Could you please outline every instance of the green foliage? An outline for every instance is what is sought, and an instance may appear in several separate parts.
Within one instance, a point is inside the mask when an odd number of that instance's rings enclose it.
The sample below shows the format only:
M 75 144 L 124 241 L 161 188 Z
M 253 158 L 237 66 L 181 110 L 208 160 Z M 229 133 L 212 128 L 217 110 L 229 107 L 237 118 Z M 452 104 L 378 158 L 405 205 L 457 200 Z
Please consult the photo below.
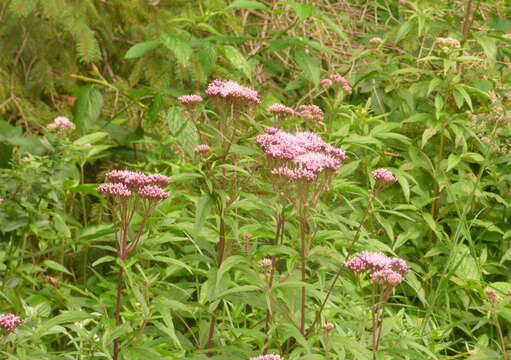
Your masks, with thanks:
M 511 315 L 509 266 L 511 259 L 509 213 L 510 170 L 511 42 L 511 13 L 506 1 L 321 1 L 313 3 L 294 1 L 69 1 L 9 0 L 0 5 L 0 50 L 0 69 L 0 198 L 0 313 L 17 313 L 25 322 L 13 334 L 0 333 L 0 354 L 10 359 L 111 359 L 113 339 L 120 339 L 123 359 L 157 358 L 168 359 L 247 359 L 265 352 L 281 354 L 285 359 L 503 359 L 498 323 L 508 344 Z M 291 117 L 282 122 L 283 129 L 315 131 L 350 156 L 309 214 L 309 229 L 312 241 L 307 257 L 307 282 L 300 275 L 300 216 L 295 206 L 278 202 L 254 138 L 276 121 L 266 109 L 276 101 L 294 107 L 314 103 L 326 111 L 323 122 Z M 134 254 L 121 264 L 115 256 L 115 229 L 104 199 L 95 191 L 108 169 L 125 168 L 171 175 L 170 198 L 158 205 Z M 385 310 L 380 349 L 372 355 L 369 280 L 361 284 L 343 267 L 352 242 L 356 251 L 370 250 L 404 258 L 413 269 L 395 290 Z M 209 80 L 233 79 L 260 91 L 263 105 L 241 114 L 228 151 L 221 157 L 225 139 L 218 127 L 225 117 L 210 98 L 195 108 L 200 124 L 191 120 L 192 113 L 176 99 L 183 94 L 203 94 Z M 371 171 L 383 167 L 390 169 L 399 181 L 374 197 Z M 114 318 L 117 270 L 122 265 L 126 270 L 125 292 L 121 310 L 123 325 L 116 328 Z M 67 115 L 77 126 L 68 133 L 49 132 L 45 126 L 57 116 Z M 257 261 L 274 256 L 278 259 L 277 274 L 270 293 L 267 275 Z M 353 89 L 351 93 L 336 84 L 329 87 L 319 82 L 334 73 L 345 76 Z M 306 334 L 299 332 L 301 287 L 307 290 Z M 223 262 L 216 261 L 220 229 L 225 229 L 228 255 Z M 279 213 L 286 219 L 279 244 L 274 244 Z M 193 152 L 198 143 L 208 143 L 213 150 L 208 156 Z M 494 308 L 484 292 L 492 288 L 502 299 Z M 439 38 L 457 38 L 461 46 L 445 46 Z M 332 321 L 336 327 L 327 335 L 320 325 Z M 134 215 L 132 232 L 141 224 L 141 212 Z M 212 317 L 217 325 L 210 340 Z

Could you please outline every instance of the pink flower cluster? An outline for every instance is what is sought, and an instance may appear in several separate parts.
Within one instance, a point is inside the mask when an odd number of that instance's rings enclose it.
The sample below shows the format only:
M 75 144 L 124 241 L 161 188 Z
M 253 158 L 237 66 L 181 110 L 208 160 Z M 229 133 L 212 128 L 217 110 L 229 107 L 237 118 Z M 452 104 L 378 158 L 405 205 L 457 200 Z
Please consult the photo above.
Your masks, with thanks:
M 197 146 L 196 146 L 193 151 L 196 153 L 206 153 L 211 151 L 211 148 L 206 144 L 201 144 Z
M 374 37 L 370 39 L 369 42 L 375 44 L 381 44 L 383 40 L 379 37 Z
M 268 258 L 262 258 L 258 263 L 260 266 L 266 269 L 271 268 L 272 264 L 272 260 Z
M 397 258 L 391 258 L 381 253 L 370 252 L 368 251 L 363 251 L 345 263 L 345 267 L 358 274 L 368 270 L 372 272 L 371 275 L 372 280 L 380 284 L 389 285 L 393 286 L 398 284 L 403 281 L 403 275 L 409 271 L 409 267 L 403 259 Z
M 396 182 L 397 180 L 395 176 L 388 170 L 384 168 L 380 168 L 380 169 L 375 170 L 372 172 L 372 176 L 374 180 L 381 183 L 385 185 L 390 185 Z
M 284 161 L 288 161 L 288 166 L 279 167 L 272 170 L 272 174 L 285 176 L 291 179 L 297 179 L 312 180 L 316 179 L 318 175 L 326 169 L 337 170 L 341 165 L 343 160 L 347 158 L 346 154 L 340 149 L 336 148 L 331 145 L 326 143 L 317 135 L 311 132 L 300 132 L 294 135 L 290 133 L 273 128 L 268 128 L 265 134 L 257 136 L 256 140 L 259 145 L 267 156 L 271 158 Z M 289 168 L 293 165 L 297 166 L 294 168 Z
M 325 80 L 331 80 L 328 82 L 323 81 L 322 84 L 325 85 L 330 85 L 333 83 L 340 84 L 345 92 L 349 94 L 353 91 L 347 79 L 341 75 L 337 74 L 331 74 L 328 79 L 322 79 Z
M 215 80 L 209 84 L 206 93 L 207 95 L 233 101 L 239 101 L 257 104 L 261 104 L 261 100 L 259 98 L 258 92 L 247 87 L 242 86 L 236 82 L 232 81 L 227 81 Z
M 250 358 L 250 360 L 283 360 L 283 359 L 280 355 L 272 354 L 266 354 L 268 355 L 263 355 L 256 357 Z
M 485 290 L 485 293 L 488 297 L 489 302 L 493 305 L 494 305 L 499 302 L 502 301 L 502 298 L 495 293 L 492 289 L 489 289 Z
M 140 197 L 155 200 L 157 199 L 162 200 L 168 198 L 168 193 L 161 188 L 169 184 L 171 180 L 169 177 L 159 174 L 145 174 L 140 172 L 136 172 L 128 170 L 114 170 L 106 173 L 106 178 L 112 182 L 98 186 L 97 191 L 106 196 L 110 196 L 122 198 L 129 198 L 133 193 L 137 193 Z
M 75 128 L 75 124 L 65 117 L 56 117 L 53 122 L 47 125 L 47 129 L 51 131 L 58 129 L 59 130 L 64 132 Z
M 316 120 L 320 121 L 323 120 L 323 116 L 324 114 L 321 108 L 320 108 L 316 105 L 301 105 L 297 108 L 299 109 L 298 115 L 303 118 L 308 119 Z
M 143 198 L 151 199 L 156 200 L 160 199 L 162 200 L 168 198 L 168 193 L 161 188 L 157 186 L 153 186 L 149 185 L 143 187 L 138 191 L 138 195 Z
M 328 322 L 324 324 L 323 327 L 326 331 L 330 331 L 334 328 L 334 324 L 330 322 Z
M 450 48 L 460 48 L 461 44 L 460 44 L 459 40 L 452 38 L 448 37 L 446 38 L 440 37 L 436 39 L 436 42 L 445 47 Z
M 332 86 L 333 85 L 333 81 L 331 79 L 325 78 L 320 80 L 320 84 L 326 87 Z
M 106 174 L 107 179 L 115 183 L 122 183 L 131 189 L 138 189 L 145 186 L 152 185 L 162 187 L 166 186 L 170 183 L 171 179 L 169 177 L 159 174 L 145 174 L 140 172 L 136 172 L 128 170 L 112 170 Z
M 105 195 L 106 196 L 111 196 L 124 198 L 128 198 L 130 197 L 132 193 L 125 184 L 121 183 L 105 183 L 107 184 L 102 184 L 98 186 L 97 191 Z
M 0 328 L 2 328 L 7 332 L 9 333 L 14 331 L 23 321 L 17 316 L 13 314 L 1 314 L 0 317 Z
M 268 109 L 268 111 L 273 113 L 285 115 L 286 116 L 295 114 L 295 112 L 292 108 L 284 106 L 285 105 L 279 104 L 272 104 Z
M 203 101 L 202 97 L 198 95 L 184 95 L 178 98 L 178 99 L 182 104 L 189 105 L 194 105 Z

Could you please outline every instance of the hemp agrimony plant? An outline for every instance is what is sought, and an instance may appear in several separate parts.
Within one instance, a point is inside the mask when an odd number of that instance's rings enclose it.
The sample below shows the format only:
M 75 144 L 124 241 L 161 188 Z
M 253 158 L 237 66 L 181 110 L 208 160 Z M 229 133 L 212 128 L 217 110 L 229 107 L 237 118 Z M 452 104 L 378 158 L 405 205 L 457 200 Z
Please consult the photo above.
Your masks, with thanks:
M 168 198 L 168 193 L 162 189 L 170 183 L 170 178 L 166 176 L 158 174 L 147 175 L 139 172 L 135 172 L 127 170 L 113 170 L 106 174 L 106 179 L 112 182 L 100 185 L 97 189 L 108 201 L 113 218 L 117 227 L 116 237 L 117 255 L 121 262 L 127 259 L 128 255 L 134 251 L 139 242 L 148 219 L 160 201 Z M 117 293 L 116 297 L 115 318 L 117 327 L 121 324 L 121 318 L 120 311 L 122 298 L 124 266 L 121 265 L 118 272 Z M 135 214 L 140 209 L 143 213 L 143 218 L 133 236 L 130 239 L 130 226 Z M 113 359 L 118 360 L 120 350 L 119 345 L 119 338 L 114 339 Z

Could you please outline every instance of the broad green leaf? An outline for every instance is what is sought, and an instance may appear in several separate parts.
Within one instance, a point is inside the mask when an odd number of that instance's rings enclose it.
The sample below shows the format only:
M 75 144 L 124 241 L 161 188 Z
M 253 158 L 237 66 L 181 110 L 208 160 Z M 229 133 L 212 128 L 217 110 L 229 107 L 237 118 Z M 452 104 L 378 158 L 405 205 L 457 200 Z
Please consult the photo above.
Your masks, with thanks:
M 93 144 L 103 139 L 108 136 L 108 133 L 104 132 L 94 132 L 96 133 L 89 134 L 81 137 L 73 142 L 76 145 Z
M 302 21 L 313 15 L 318 9 L 314 6 L 303 3 L 299 3 L 294 1 L 287 1 L 282 4 L 286 4 L 291 6 L 301 21 Z
M 453 154 L 450 154 L 448 158 L 446 171 L 449 171 L 457 166 L 461 160 L 461 157 L 457 155 Z
M 193 236 L 196 238 L 200 233 L 204 225 L 211 210 L 211 198 L 209 194 L 203 194 L 199 200 L 196 207 L 195 218 L 195 223 L 193 229 Z
M 144 55 L 150 51 L 161 45 L 163 43 L 159 40 L 152 40 L 133 45 L 126 53 L 124 57 L 126 59 L 138 58 Z
M 228 45 L 224 47 L 224 52 L 226 57 L 236 69 L 242 71 L 245 76 L 250 80 L 252 76 L 252 68 L 241 52 L 236 48 L 232 46 Z
M 198 144 L 198 136 L 196 128 L 191 119 L 187 118 L 183 112 L 182 108 L 178 107 L 172 107 L 168 109 L 167 118 L 167 123 L 171 134 L 175 137 L 177 141 L 183 148 L 187 153 L 191 157 L 193 157 L 193 150 Z
M 176 59 L 177 59 L 178 63 L 184 67 L 188 67 L 190 63 L 189 60 L 193 53 L 193 49 L 190 45 L 189 41 L 186 41 L 178 37 L 168 34 L 164 36 L 163 42 L 164 46 L 168 48 L 173 54 Z
M 76 99 L 73 111 L 73 120 L 76 125 L 76 130 L 78 134 L 83 135 L 90 129 L 99 118 L 103 105 L 103 98 L 99 90 L 89 85 L 78 88 L 76 95 Z
M 56 271 L 65 273 L 69 275 L 72 275 L 64 266 L 52 260 L 46 259 L 48 260 L 42 261 L 44 262 L 40 265 Z
M 425 148 L 424 147 L 429 140 L 440 130 L 440 125 L 434 125 L 436 126 L 431 126 L 426 129 L 423 133 L 422 135 L 422 139 L 421 148 Z
M 241 263 L 246 263 L 246 258 L 242 256 L 236 255 L 232 256 L 230 256 L 223 262 L 218 271 L 216 278 L 216 287 L 219 288 L 220 283 L 225 273 L 227 272 L 233 267 Z
M 228 9 L 248 9 L 263 10 L 267 9 L 267 6 L 257 1 L 251 0 L 236 0 L 230 4 L 227 8 Z
M 294 57 L 299 67 L 303 70 L 305 75 L 315 86 L 319 85 L 320 75 L 320 62 L 315 58 L 309 55 L 303 51 L 295 51 Z

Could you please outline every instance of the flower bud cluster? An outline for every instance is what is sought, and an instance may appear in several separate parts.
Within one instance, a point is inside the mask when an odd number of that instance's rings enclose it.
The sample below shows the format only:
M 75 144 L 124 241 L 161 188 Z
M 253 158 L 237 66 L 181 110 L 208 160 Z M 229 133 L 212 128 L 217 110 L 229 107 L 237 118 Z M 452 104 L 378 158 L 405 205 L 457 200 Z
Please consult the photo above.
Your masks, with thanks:
M 227 81 L 215 80 L 209 84 L 206 93 L 209 96 L 216 97 L 221 99 L 234 101 L 237 102 L 259 104 L 262 102 L 259 98 L 258 92 L 247 87 L 242 86 L 236 82 L 231 80 Z
M 373 44 L 381 44 L 383 40 L 379 37 L 374 37 L 370 39 L 369 42 Z
M 62 132 L 66 132 L 75 128 L 75 124 L 65 117 L 56 117 L 53 122 L 47 125 L 47 129 L 51 131 L 56 130 L 58 130 Z
M 0 314 L 0 328 L 2 328 L 7 332 L 9 333 L 14 331 L 18 326 L 22 324 L 23 321 L 17 316 L 13 314 Z
M 352 271 L 357 275 L 367 271 L 371 271 L 371 279 L 376 283 L 390 286 L 394 286 L 403 281 L 403 275 L 409 271 L 409 267 L 403 259 L 397 258 L 391 258 L 381 253 L 363 251 L 345 263 L 345 267 Z
M 250 358 L 250 360 L 283 360 L 283 359 L 280 355 L 272 354 L 266 354 L 268 355 L 263 355 L 256 357 Z
M 101 184 L 96 190 L 106 196 L 121 198 L 128 198 L 134 193 L 143 198 L 154 200 L 162 200 L 168 198 L 168 193 L 161 188 L 169 184 L 171 180 L 169 177 L 159 174 L 145 174 L 140 172 L 136 172 L 128 170 L 114 170 L 106 173 L 106 178 L 112 182 L 112 183 Z
M 385 187 L 389 186 L 393 184 L 397 181 L 396 177 L 388 170 L 384 168 L 380 168 L 380 169 L 375 170 L 372 172 L 372 176 L 375 181 L 376 181 L 377 185 L 381 187 Z
M 199 145 L 195 147 L 193 151 L 196 153 L 207 153 L 211 151 L 211 149 L 209 145 L 205 144 L 199 144 Z
M 459 49 L 461 46 L 460 42 L 456 39 L 448 37 L 446 38 L 440 37 L 436 39 L 436 43 L 437 43 L 442 47 L 442 51 L 447 52 L 448 52 L 452 49 Z
M 332 74 L 326 79 L 321 79 L 320 83 L 325 86 L 330 86 L 334 84 L 337 84 L 341 85 L 344 91 L 349 94 L 352 92 L 352 88 L 349 84 L 348 80 L 344 77 L 342 75 L 336 74 Z
M 301 132 L 293 134 L 273 128 L 268 128 L 265 134 L 257 136 L 256 141 L 261 148 L 268 157 L 277 161 L 284 166 L 277 167 L 272 170 L 272 174 L 284 176 L 291 179 L 315 180 L 323 171 L 328 169 L 334 171 L 338 169 L 347 157 L 343 151 L 326 143 L 317 135 L 311 132 Z
M 485 293 L 488 297 L 489 302 L 493 305 L 494 305 L 499 302 L 502 301 L 502 298 L 495 293 L 496 292 L 491 289 L 487 289 L 486 291 L 485 289 Z
M 178 101 L 185 105 L 194 105 L 203 101 L 203 99 L 201 96 L 197 95 L 184 95 L 180 97 L 179 96 Z

